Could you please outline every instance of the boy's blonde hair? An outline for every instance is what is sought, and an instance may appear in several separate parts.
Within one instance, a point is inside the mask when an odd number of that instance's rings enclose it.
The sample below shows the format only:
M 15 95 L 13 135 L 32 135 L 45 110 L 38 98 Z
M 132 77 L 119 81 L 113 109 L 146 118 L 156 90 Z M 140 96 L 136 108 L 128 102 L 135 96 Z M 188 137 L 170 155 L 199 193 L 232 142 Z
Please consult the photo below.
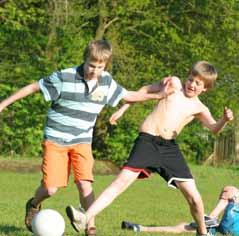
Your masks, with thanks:
M 206 88 L 212 88 L 215 80 L 217 79 L 218 74 L 214 66 L 209 63 L 210 62 L 204 61 L 198 61 L 198 62 L 194 64 L 189 74 L 190 77 L 194 77 L 198 76 L 204 81 L 205 87 Z
M 88 60 L 93 61 L 106 62 L 106 68 L 111 61 L 112 55 L 112 49 L 111 45 L 108 41 L 104 40 L 94 40 L 89 43 L 84 52 L 84 61 Z

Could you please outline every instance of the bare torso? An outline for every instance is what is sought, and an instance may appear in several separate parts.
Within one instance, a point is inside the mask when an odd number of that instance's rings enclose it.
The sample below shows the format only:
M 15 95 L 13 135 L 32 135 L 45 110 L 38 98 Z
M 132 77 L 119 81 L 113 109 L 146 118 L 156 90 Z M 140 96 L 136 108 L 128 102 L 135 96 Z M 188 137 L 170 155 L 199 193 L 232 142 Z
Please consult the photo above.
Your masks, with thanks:
M 196 115 L 207 109 L 207 107 L 200 101 L 198 97 L 189 98 L 184 95 L 183 87 L 181 83 L 176 86 L 175 92 L 166 98 L 159 101 L 159 102 L 155 107 L 153 111 L 148 115 L 140 127 L 140 131 L 143 132 L 149 133 L 153 135 L 160 136 L 166 139 L 174 139 L 178 135 L 185 125 L 194 119 Z M 179 83 L 178 81 L 175 82 Z

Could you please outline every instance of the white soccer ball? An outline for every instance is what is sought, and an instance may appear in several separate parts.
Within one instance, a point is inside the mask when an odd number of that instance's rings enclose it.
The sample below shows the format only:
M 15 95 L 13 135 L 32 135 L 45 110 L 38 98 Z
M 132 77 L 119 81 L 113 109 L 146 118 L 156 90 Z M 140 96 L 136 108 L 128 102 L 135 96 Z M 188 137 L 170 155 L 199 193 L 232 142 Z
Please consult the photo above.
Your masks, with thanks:
M 61 214 L 54 210 L 50 209 L 43 209 L 33 217 L 32 224 L 32 229 L 35 236 L 63 236 L 65 229 L 65 223 L 64 219 Z

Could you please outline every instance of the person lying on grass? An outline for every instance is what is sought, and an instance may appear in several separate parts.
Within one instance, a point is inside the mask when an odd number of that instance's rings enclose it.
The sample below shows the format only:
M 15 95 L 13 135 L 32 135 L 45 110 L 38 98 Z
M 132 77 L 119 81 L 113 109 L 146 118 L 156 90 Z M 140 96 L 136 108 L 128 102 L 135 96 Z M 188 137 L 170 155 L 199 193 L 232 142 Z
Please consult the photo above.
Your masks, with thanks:
M 223 188 L 223 189 L 219 197 L 219 201 L 215 207 L 208 216 L 205 216 L 205 223 L 207 228 L 211 235 L 216 235 L 216 232 L 219 232 L 224 235 L 239 236 L 239 189 L 233 186 L 227 186 Z M 197 227 L 196 223 L 188 223 L 182 222 L 174 226 L 146 226 L 134 223 L 127 221 L 123 221 L 120 228 L 127 230 L 132 230 L 136 232 L 157 232 L 172 233 L 176 233 L 195 232 Z M 220 223 L 219 224 L 218 217 L 223 213 Z

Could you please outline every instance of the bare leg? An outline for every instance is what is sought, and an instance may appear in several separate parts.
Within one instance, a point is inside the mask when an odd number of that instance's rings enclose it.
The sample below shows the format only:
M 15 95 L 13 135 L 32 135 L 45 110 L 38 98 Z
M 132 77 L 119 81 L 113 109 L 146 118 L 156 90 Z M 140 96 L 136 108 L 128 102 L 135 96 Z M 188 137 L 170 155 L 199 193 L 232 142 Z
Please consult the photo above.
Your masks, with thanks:
M 204 220 L 204 207 L 203 202 L 199 193 L 196 187 L 195 181 L 193 180 L 191 181 L 186 181 L 184 182 L 176 181 L 176 183 L 178 187 L 188 202 L 190 207 L 191 214 L 196 222 L 198 226 L 198 233 L 202 234 L 206 234 L 207 232 Z
M 113 182 L 104 190 L 96 200 L 89 208 L 86 213 L 87 222 L 90 222 L 91 219 L 99 213 L 105 208 L 112 203 L 114 199 L 128 188 L 137 178 L 139 174 L 139 172 L 135 172 L 125 169 L 123 169 Z
M 139 225 L 141 233 L 142 232 L 157 232 L 174 233 L 178 233 L 191 232 L 195 232 L 195 228 L 191 227 L 188 223 L 183 222 L 179 224 L 174 226 L 160 226 L 150 227 Z
M 77 183 L 76 184 L 79 191 L 79 195 L 81 206 L 87 211 L 94 201 L 94 194 L 92 186 L 92 183 L 90 181 L 86 181 L 82 180 Z M 93 216 L 90 221 L 88 223 L 88 227 L 94 227 L 95 225 L 95 221 Z
M 41 203 L 41 202 L 55 194 L 57 192 L 58 188 L 54 187 L 51 187 L 47 188 L 41 184 L 38 188 L 35 193 L 35 195 L 31 203 L 32 203 L 32 205 L 36 207 L 37 209 L 38 207 Z

